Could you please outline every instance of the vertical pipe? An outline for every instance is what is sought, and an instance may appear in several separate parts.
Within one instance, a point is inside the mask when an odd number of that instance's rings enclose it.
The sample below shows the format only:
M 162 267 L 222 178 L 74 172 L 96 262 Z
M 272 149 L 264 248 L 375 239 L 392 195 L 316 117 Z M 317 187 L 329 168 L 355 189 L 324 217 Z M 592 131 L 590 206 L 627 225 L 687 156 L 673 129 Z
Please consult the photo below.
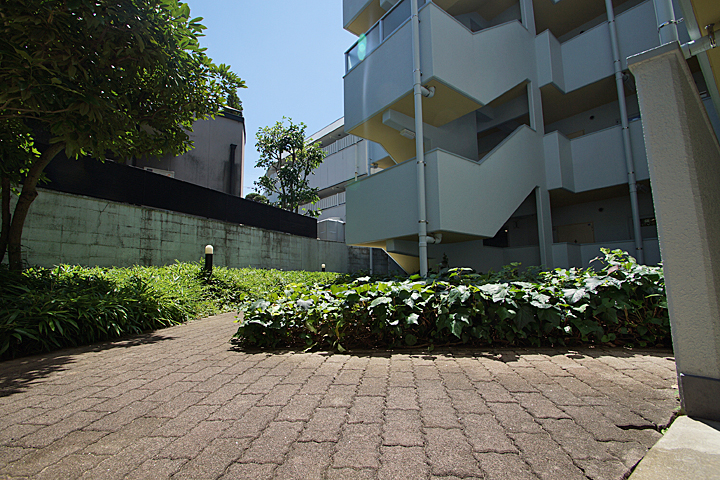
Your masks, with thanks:
M 411 0 L 412 45 L 413 49 L 413 70 L 414 80 L 413 84 L 415 117 L 415 136 L 418 194 L 418 222 L 420 275 L 426 278 L 428 271 L 427 244 L 427 229 L 425 183 L 425 171 L 424 148 L 423 142 L 424 138 L 423 126 L 420 57 L 420 40 L 418 6 L 418 0 Z
M 679 38 L 677 30 L 677 25 L 672 4 L 672 0 L 654 0 L 653 2 L 658 28 L 658 32 L 661 45 L 670 42 L 678 42 Z
M 369 272 L 371 275 L 374 274 L 373 257 L 373 253 L 374 249 L 371 247 L 369 247 Z
M 631 205 L 635 248 L 635 257 L 639 263 L 644 263 L 643 241 L 641 233 L 636 181 L 630 139 L 627 110 L 624 91 L 620 54 L 612 0 L 605 0 L 612 47 L 616 85 L 621 119 L 624 150 L 627 171 Z
M 230 144 L 229 168 L 229 177 L 228 194 L 233 195 L 234 180 L 235 172 L 235 156 L 237 144 Z

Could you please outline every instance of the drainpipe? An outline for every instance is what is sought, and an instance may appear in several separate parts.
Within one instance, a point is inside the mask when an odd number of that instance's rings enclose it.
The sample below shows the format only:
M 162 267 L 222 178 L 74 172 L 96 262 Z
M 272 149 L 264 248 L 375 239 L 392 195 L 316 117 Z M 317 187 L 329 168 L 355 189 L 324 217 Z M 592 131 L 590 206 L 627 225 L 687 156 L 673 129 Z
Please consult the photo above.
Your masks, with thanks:
M 427 242 L 427 226 L 425 181 L 424 138 L 422 110 L 422 93 L 420 62 L 420 40 L 418 6 L 418 0 L 411 0 L 411 10 L 413 62 L 414 85 L 413 83 L 415 119 L 415 136 L 418 194 L 418 211 L 419 259 L 420 275 L 426 278 L 428 271 Z
M 672 4 L 672 0 L 653 0 L 653 4 L 655 12 L 658 28 L 658 32 L 661 45 L 671 42 L 678 42 L 679 38 L 677 30 L 677 22 L 675 18 Z
M 235 162 L 236 150 L 237 144 L 230 144 L 229 168 L 229 177 L 228 194 L 233 195 L 234 180 L 235 172 Z
M 624 150 L 627 171 L 632 213 L 635 248 L 635 257 L 640 264 L 644 263 L 643 241 L 641 234 L 639 210 L 638 204 L 636 179 L 631 147 L 628 121 L 628 117 L 623 84 L 623 77 L 619 50 L 618 39 L 613 7 L 612 0 L 605 0 L 612 47 L 615 76 L 621 119 Z

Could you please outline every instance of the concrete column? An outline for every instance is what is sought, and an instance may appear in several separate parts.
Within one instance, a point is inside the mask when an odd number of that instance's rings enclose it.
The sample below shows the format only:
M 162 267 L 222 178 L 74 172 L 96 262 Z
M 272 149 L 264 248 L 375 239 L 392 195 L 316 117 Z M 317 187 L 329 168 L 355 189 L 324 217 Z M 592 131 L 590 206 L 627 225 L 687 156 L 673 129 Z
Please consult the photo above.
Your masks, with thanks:
M 554 268 L 555 266 L 552 251 L 553 238 L 552 235 L 552 223 L 550 199 L 548 190 L 544 187 L 535 187 L 536 208 L 538 227 L 539 244 L 541 263 L 548 268 Z
M 671 43 L 629 58 L 629 67 L 636 79 L 654 201 L 660 245 L 664 267 L 674 349 L 679 377 L 681 400 L 688 415 L 711 420 L 720 420 L 720 305 L 720 159 L 720 146 L 678 43 Z
M 553 239 L 552 232 L 552 220 L 549 193 L 546 187 L 546 180 L 543 174 L 543 178 L 537 180 L 539 185 L 535 190 L 536 209 L 538 229 L 540 256 L 542 265 L 548 268 L 555 268 L 552 250 Z M 537 78 L 527 85 L 527 93 L 529 114 L 531 127 L 536 131 L 538 135 L 544 135 L 544 121 L 543 117 L 541 93 L 537 85 Z
M 536 35 L 536 29 L 534 15 L 534 10 L 532 0 L 520 0 L 520 4 L 522 23 L 529 32 L 534 36 Z

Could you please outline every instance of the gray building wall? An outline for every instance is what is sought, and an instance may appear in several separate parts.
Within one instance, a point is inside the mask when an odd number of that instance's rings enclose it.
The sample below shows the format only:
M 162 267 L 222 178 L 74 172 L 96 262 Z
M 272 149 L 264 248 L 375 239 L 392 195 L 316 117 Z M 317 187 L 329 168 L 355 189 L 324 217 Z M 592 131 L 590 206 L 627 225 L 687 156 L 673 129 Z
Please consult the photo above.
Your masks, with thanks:
M 189 135 L 194 144 L 194 148 L 182 155 L 159 158 L 142 158 L 133 160 L 133 165 L 174 172 L 174 178 L 209 188 L 242 197 L 242 180 L 244 161 L 244 151 L 246 136 L 244 120 L 240 112 L 236 114 L 227 112 L 212 119 L 197 120 L 193 125 L 193 130 Z M 235 145 L 233 157 L 231 145 Z

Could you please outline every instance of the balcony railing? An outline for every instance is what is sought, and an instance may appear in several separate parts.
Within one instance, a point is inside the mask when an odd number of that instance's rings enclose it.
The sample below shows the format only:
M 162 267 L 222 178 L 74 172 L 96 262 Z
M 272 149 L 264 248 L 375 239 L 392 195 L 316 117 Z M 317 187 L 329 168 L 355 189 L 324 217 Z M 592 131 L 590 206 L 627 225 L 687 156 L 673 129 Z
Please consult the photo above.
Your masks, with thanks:
M 411 15 L 410 0 L 402 0 L 396 4 L 364 34 L 360 35 L 359 39 L 354 44 L 345 54 L 346 60 L 346 73 L 356 66 L 360 63 L 387 38 L 402 25 L 409 20 Z M 419 7 L 431 0 L 418 0 Z

